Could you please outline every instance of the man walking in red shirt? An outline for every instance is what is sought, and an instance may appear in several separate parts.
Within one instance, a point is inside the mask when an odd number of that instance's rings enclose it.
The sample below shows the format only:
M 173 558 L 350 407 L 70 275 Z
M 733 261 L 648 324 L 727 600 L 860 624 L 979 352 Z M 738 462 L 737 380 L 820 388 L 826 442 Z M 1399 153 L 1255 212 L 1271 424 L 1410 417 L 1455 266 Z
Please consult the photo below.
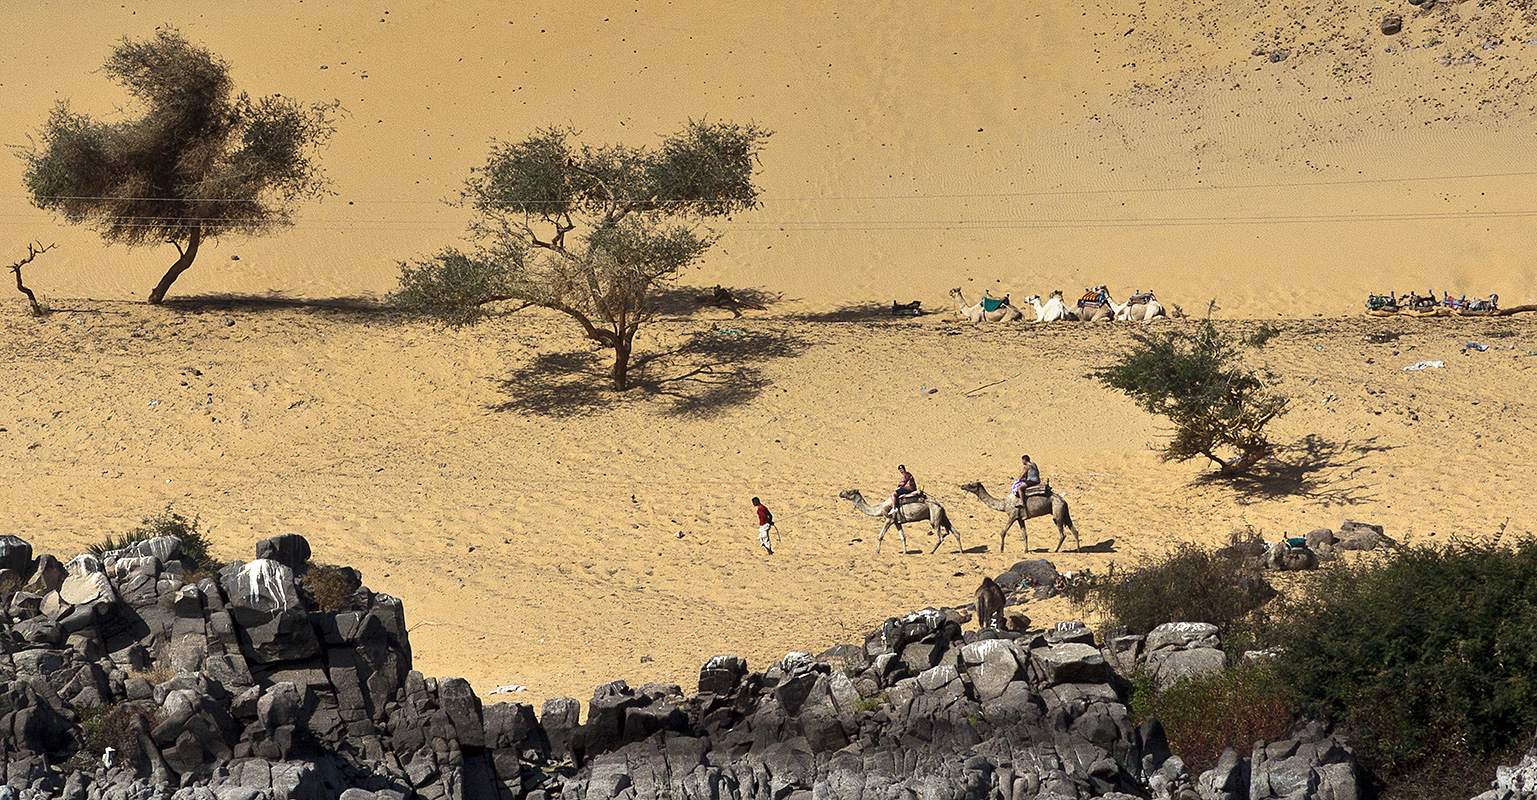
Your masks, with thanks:
M 775 527 L 772 514 L 760 501 L 759 497 L 752 497 L 752 503 L 756 508 L 759 526 L 759 541 L 769 554 L 773 553 L 770 540 L 770 529 Z

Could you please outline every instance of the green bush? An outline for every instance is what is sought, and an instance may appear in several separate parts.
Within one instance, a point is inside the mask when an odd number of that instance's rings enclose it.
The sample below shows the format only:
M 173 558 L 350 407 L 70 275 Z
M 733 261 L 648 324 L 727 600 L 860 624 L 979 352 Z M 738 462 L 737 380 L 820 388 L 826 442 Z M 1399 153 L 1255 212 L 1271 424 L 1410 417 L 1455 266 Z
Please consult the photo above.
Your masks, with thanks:
M 200 573 L 215 573 L 224 565 L 209 554 L 210 543 L 206 532 L 200 528 L 200 516 L 189 519 L 173 510 L 170 504 L 160 513 L 143 519 L 139 526 L 117 537 L 109 536 L 88 548 L 90 553 L 100 556 L 144 541 L 162 536 L 174 536 L 180 538 L 183 557 L 192 562 L 194 570 Z
M 1278 633 L 1286 650 L 1278 666 L 1282 678 L 1295 689 L 1302 711 L 1343 723 L 1367 766 L 1388 785 L 1409 785 L 1405 777 L 1428 772 L 1478 772 L 1471 767 L 1523 751 L 1537 725 L 1537 543 L 1527 540 L 1510 549 L 1459 542 L 1442 548 L 1403 548 L 1392 558 L 1335 566 L 1306 598 L 1291 607 Z
M 1295 716 L 1289 690 L 1271 666 L 1246 664 L 1178 683 L 1162 692 L 1153 692 L 1151 675 L 1144 671 L 1132 676 L 1131 712 L 1139 722 L 1149 716 L 1155 716 L 1162 723 L 1172 751 L 1183 758 L 1193 775 L 1213 766 L 1226 748 L 1231 747 L 1246 756 L 1254 741 L 1284 739 L 1293 726 Z
M 1208 320 L 1193 334 L 1177 331 L 1160 334 L 1134 333 L 1135 347 L 1119 356 L 1115 363 L 1091 372 L 1091 377 L 1132 397 L 1145 411 L 1168 418 L 1174 427 L 1174 438 L 1163 448 L 1164 459 L 1183 461 L 1204 455 L 1224 474 L 1241 474 L 1273 452 L 1263 428 L 1287 409 L 1288 399 L 1272 393 L 1261 376 L 1242 367 L 1235 344 L 1217 331 Z M 1250 337 L 1249 343 L 1262 344 L 1269 337 Z
M 1143 568 L 1128 574 L 1110 574 L 1069 590 L 1068 596 L 1074 603 L 1098 615 L 1109 626 L 1125 626 L 1130 632 L 1144 634 L 1166 622 L 1202 622 L 1217 625 L 1231 651 L 1255 640 L 1264 621 L 1262 606 L 1277 594 L 1257 570 L 1244 566 L 1241 559 L 1214 554 L 1192 543 L 1183 543 Z

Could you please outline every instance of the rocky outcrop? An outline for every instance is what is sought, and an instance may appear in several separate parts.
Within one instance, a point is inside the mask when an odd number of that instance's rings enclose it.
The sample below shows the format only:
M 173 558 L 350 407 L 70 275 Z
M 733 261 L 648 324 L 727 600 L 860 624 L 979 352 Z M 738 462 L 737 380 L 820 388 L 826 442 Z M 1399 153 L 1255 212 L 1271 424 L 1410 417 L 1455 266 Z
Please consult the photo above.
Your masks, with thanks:
M 787 656 L 758 673 L 737 656 L 716 656 L 703 666 L 693 695 L 674 685 L 610 683 L 597 687 L 585 710 L 575 698 L 550 699 L 539 712 L 522 703 L 485 706 L 462 678 L 430 678 L 412 669 L 404 609 L 397 599 L 357 586 L 341 609 L 319 610 L 296 576 L 309 569 L 309 544 L 289 536 L 259 544 L 255 560 L 226 566 L 217 576 L 194 572 L 175 541 L 154 540 L 105 556 L 76 558 L 64 566 L 17 540 L 0 548 L 12 556 L 13 589 L 0 605 L 0 745 L 4 758 L 0 792 L 23 798 L 224 800 L 452 798 L 765 800 L 922 797 L 989 798 L 1194 797 L 1198 787 L 1169 749 L 1156 720 L 1134 725 L 1112 651 L 1081 624 L 1063 624 L 1046 631 L 960 631 L 965 614 L 931 608 L 887 620 L 858 644 Z M 1311 785 L 1337 785 L 1339 747 L 1311 741 L 1293 745 L 1264 745 L 1198 784 L 1238 796 L 1252 784 L 1280 798 L 1302 774 Z M 1187 655 L 1215 648 L 1215 630 L 1185 625 L 1139 639 L 1131 654 L 1166 671 L 1189 670 Z

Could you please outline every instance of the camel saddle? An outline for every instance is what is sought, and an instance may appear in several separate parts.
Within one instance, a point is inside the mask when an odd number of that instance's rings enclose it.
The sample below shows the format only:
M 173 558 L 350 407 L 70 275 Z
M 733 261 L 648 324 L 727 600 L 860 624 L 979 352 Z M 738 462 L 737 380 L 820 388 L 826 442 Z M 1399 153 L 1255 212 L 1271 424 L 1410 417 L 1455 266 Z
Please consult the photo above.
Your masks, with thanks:
M 1151 301 L 1156 299 L 1152 290 L 1144 293 L 1134 293 L 1128 300 L 1127 305 L 1146 305 Z
M 1009 295 L 1002 298 L 993 298 L 989 296 L 983 298 L 982 303 L 984 311 L 990 313 L 996 311 L 1000 308 L 1009 304 Z
M 1077 301 L 1077 307 L 1084 307 L 1093 306 L 1095 307 L 1108 305 L 1109 298 L 1107 293 L 1090 289 Z
M 916 502 L 927 502 L 926 494 L 921 490 L 916 491 L 916 492 L 904 495 L 899 498 L 900 504 L 906 504 Z
M 1024 495 L 1026 498 L 1038 496 L 1044 497 L 1048 497 L 1053 493 L 1048 483 L 1043 483 L 1035 486 L 1024 488 Z

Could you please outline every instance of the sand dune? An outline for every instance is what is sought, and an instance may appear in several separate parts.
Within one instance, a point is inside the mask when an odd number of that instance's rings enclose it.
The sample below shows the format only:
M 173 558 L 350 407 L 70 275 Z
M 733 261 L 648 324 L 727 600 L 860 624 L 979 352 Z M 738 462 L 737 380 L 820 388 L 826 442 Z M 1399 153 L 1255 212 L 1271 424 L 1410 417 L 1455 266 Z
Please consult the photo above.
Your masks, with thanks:
M 1023 555 L 1017 539 L 999 554 L 996 515 L 954 487 L 981 478 L 998 488 L 1027 449 L 1067 494 L 1091 552 L 1055 556 L 1060 568 L 1130 566 L 1180 540 L 1216 543 L 1249 525 L 1269 536 L 1363 518 L 1419 542 L 1534 529 L 1531 320 L 1365 320 L 1356 316 L 1367 291 L 1443 290 L 1537 303 L 1532 73 L 1537 53 L 1530 10 L 1459 3 L 1405 8 L 1402 34 L 1380 34 L 1380 8 L 1363 4 L 1106 3 L 1089 7 L 769 4 L 421 4 L 266 2 L 226 8 L 176 1 L 122 5 L 43 2 L 0 8 L 0 23 L 26 36 L 0 56 L 0 110 L 9 144 L 25 143 L 58 99 L 91 114 L 129 113 L 124 95 L 97 71 L 115 41 L 170 22 L 229 61 L 241 89 L 340 103 L 347 110 L 323 159 L 336 195 L 303 209 L 291 231 L 208 247 L 162 309 L 138 304 L 175 255 L 168 247 L 124 251 L 34 210 L 21 194 L 19 160 L 0 158 L 0 220 L 13 253 L 33 239 L 60 243 L 25 272 L 57 313 L 34 322 L 13 294 L 0 307 L 0 478 L 7 529 L 59 553 L 125 529 L 170 501 L 213 527 L 221 556 L 243 557 L 258 537 L 302 531 L 325 560 L 361 566 L 371 587 L 406 597 L 420 669 L 469 677 L 479 690 L 524 683 L 530 700 L 585 692 L 610 677 L 688 683 L 708 655 L 733 651 L 760 665 L 790 649 L 821 648 L 913 606 L 964 600 L 979 579 Z M 458 332 L 397 320 L 368 306 L 393 287 L 398 262 L 455 242 L 466 216 L 446 203 L 495 137 L 516 138 L 546 124 L 574 125 L 594 140 L 647 144 L 692 116 L 752 121 L 776 131 L 763 156 L 764 207 L 720 226 L 725 239 L 685 281 L 753 289 L 772 303 L 744 320 L 681 303 L 639 343 L 648 352 L 684 351 L 651 367 L 647 388 L 617 398 L 579 371 L 598 359 L 561 319 L 528 313 Z M 1126 327 L 977 329 L 930 315 L 910 324 L 868 313 L 895 298 L 942 309 L 948 288 L 1022 295 L 1104 282 L 1120 294 L 1141 288 L 1239 327 L 1279 318 L 1284 332 L 1260 357 L 1297 405 L 1275 428 L 1290 465 L 1238 487 L 1204 481 L 1202 466 L 1158 461 L 1159 424 L 1083 376 L 1129 341 Z M 969 552 L 930 554 L 921 525 L 909 554 L 873 554 L 875 524 L 835 497 L 844 487 L 883 492 L 901 461 L 951 507 Z M 749 496 L 771 505 L 786 535 L 773 559 L 756 549 Z M 1045 603 L 1026 610 L 1042 622 L 1074 613 Z M 1443 370 L 1401 371 L 1420 359 L 1444 359 Z M 1363 339 L 1381 330 L 1403 334 L 1387 345 Z M 1030 544 L 1055 544 L 1039 522 Z

